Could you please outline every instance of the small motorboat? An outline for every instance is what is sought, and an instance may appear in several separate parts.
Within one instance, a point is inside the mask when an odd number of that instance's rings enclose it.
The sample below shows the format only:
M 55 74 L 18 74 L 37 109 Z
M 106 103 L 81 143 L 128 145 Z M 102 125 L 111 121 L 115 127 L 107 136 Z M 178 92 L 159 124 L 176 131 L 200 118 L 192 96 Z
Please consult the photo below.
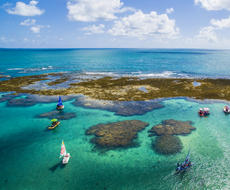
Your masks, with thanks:
M 62 160 L 62 164 L 67 164 L 69 160 L 70 156 L 71 158 L 70 153 L 67 153 L 66 150 L 65 145 L 63 140 L 62 139 L 62 144 L 61 148 L 60 157 L 58 158 L 64 158 Z
M 182 163 L 184 164 L 179 165 L 181 164 L 177 163 L 177 167 L 176 170 L 177 172 L 185 170 L 195 164 L 189 161 L 190 149 L 188 153 L 188 154 L 184 162 Z
M 56 108 L 57 110 L 61 110 L 64 109 L 64 105 L 62 103 L 61 96 L 59 96 L 59 101 Z
M 223 107 L 223 111 L 227 114 L 229 114 L 230 112 L 230 110 L 228 106 L 224 106 L 226 107 Z
M 51 126 L 47 127 L 47 129 L 53 129 L 57 127 L 60 123 L 59 121 L 54 121 Z
M 202 108 L 204 109 L 200 108 L 198 112 L 198 113 L 201 117 L 204 116 L 209 115 L 210 114 L 209 109 L 210 108 Z

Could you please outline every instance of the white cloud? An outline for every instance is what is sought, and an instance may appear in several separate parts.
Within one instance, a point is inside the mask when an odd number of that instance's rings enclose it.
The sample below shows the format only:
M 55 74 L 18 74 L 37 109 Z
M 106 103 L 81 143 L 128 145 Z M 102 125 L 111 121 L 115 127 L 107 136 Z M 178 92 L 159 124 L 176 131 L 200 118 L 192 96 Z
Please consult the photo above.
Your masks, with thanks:
M 224 28 L 225 27 L 230 27 L 230 17 L 227 19 L 223 19 L 219 20 L 211 19 L 210 23 L 215 26 L 216 26 L 220 29 Z
M 174 12 L 174 9 L 172 8 L 168 9 L 166 9 L 166 14 L 170 14 L 170 13 Z
M 67 2 L 67 6 L 68 10 L 69 10 L 68 15 L 69 20 L 74 20 L 88 22 L 94 22 L 98 20 L 110 20 L 117 19 L 117 17 L 113 14 L 124 12 L 129 10 L 134 11 L 134 9 L 129 7 L 120 8 L 124 5 L 123 4 L 120 0 L 77 0 L 73 1 L 73 0 Z
M 27 26 L 35 25 L 36 20 L 34 19 L 30 20 L 32 19 L 28 19 L 20 23 L 20 25 Z
M 47 27 L 42 25 L 38 25 L 30 28 L 31 29 L 33 33 L 40 33 L 40 29 L 43 28 Z
M 200 2 L 202 6 L 202 7 L 206 9 L 207 10 L 221 10 L 223 9 L 230 10 L 230 1 L 228 0 L 195 0 L 195 5 L 199 4 Z
M 115 42 L 116 40 L 116 38 L 114 38 L 110 39 L 111 42 Z
M 127 17 L 125 17 L 117 21 L 114 21 L 115 24 L 114 24 L 113 28 L 108 31 L 108 33 L 114 36 L 124 36 L 137 37 L 140 39 L 145 39 L 145 37 L 149 36 L 153 36 L 161 38 L 164 37 L 172 38 L 176 37 L 179 33 L 179 28 L 175 28 L 175 20 L 170 20 L 166 14 L 157 15 L 157 13 L 153 11 L 149 14 L 145 14 L 140 11 L 140 10 L 134 14 Z
M 206 27 L 201 28 L 201 30 L 200 30 L 198 35 L 196 36 L 195 37 L 200 39 L 206 41 L 213 43 L 217 42 L 218 41 L 215 31 L 214 33 L 215 28 L 211 26 Z
M 10 14 L 25 16 L 34 16 L 43 14 L 46 11 L 38 9 L 36 6 L 38 2 L 38 1 L 33 0 L 28 4 L 23 3 L 25 2 L 20 2 L 20 1 L 15 4 L 17 5 L 13 8 L 9 8 L 5 10 Z M 5 4 L 4 6 L 9 6 L 9 4 Z
M 0 40 L 4 43 L 6 43 L 16 41 L 15 39 L 8 39 L 5 37 L 0 37 Z
M 102 24 L 101 24 L 97 26 L 94 25 L 86 27 L 81 29 L 83 31 L 91 31 L 85 34 L 90 35 L 93 33 L 101 34 L 105 32 L 102 30 L 105 26 Z
M 23 41 L 28 42 L 30 41 L 26 38 L 24 38 Z
M 34 26 L 30 28 L 33 33 L 40 33 L 40 29 L 43 28 L 50 28 L 50 27 L 48 24 L 47 26 L 41 25 L 38 25 Z

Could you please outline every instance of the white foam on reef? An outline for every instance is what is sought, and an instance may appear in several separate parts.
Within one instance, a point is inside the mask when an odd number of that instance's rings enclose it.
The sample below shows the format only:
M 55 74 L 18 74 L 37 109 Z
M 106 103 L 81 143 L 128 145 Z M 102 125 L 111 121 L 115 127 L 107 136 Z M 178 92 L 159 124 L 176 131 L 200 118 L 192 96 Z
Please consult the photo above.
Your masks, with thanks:
M 188 75 L 184 74 L 179 74 L 175 72 L 169 71 L 165 71 L 161 73 L 144 73 L 140 71 L 136 71 L 138 72 L 132 72 L 129 74 L 120 73 L 108 72 L 86 72 L 83 74 L 88 75 L 92 75 L 96 76 L 99 75 L 104 76 L 121 77 L 129 77 L 146 78 L 178 78 L 176 77 L 184 78 L 188 78 Z
M 84 74 L 89 75 L 100 75 L 113 76 L 118 76 L 118 75 L 112 72 L 87 72 Z
M 49 67 L 34 68 L 33 68 L 23 69 L 25 70 L 18 72 L 21 73 L 31 73 L 39 71 L 48 70 L 53 69 L 53 67 L 51 66 L 47 66 Z
M 145 73 L 147 74 L 140 72 L 132 72 L 131 75 L 126 75 L 124 76 L 132 77 L 147 78 L 171 78 L 178 77 L 178 74 L 174 72 L 170 71 L 165 71 L 161 73 Z
M 1 75 L 0 73 L 0 77 L 3 78 L 8 78 L 12 76 L 8 75 Z
M 23 68 L 9 68 L 11 69 L 6 69 L 9 70 L 23 70 Z

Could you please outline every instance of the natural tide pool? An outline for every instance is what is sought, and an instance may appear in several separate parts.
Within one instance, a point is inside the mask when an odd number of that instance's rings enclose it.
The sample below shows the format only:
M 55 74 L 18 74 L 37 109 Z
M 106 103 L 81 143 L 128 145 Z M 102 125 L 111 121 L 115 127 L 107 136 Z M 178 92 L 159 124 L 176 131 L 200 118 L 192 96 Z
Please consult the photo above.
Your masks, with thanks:
M 0 166 L 1 170 L 0 175 L 0 185 L 1 189 L 100 189 L 171 189 L 228 189 L 230 185 L 228 178 L 230 173 L 229 164 L 230 149 L 229 144 L 230 124 L 229 126 L 230 115 L 225 115 L 222 110 L 225 105 L 230 105 L 226 102 L 218 102 L 200 103 L 182 98 L 180 99 L 167 99 L 161 102 L 165 107 L 151 111 L 143 115 L 125 116 L 114 115 L 114 112 L 96 109 L 87 109 L 80 107 L 76 107 L 71 104 L 74 100 L 64 102 L 65 107 L 64 112 L 75 112 L 78 117 L 67 120 L 61 120 L 61 124 L 53 130 L 48 130 L 45 128 L 51 124 L 50 119 L 44 118 L 37 118 L 36 116 L 55 109 L 56 103 L 38 103 L 34 106 L 14 107 L 7 106 L 7 102 L 0 103 L 1 112 L 0 117 L 1 124 L 0 141 L 1 145 L 0 150 Z M 94 144 L 90 143 L 91 136 L 85 135 L 85 131 L 92 126 L 101 123 L 105 124 L 111 122 L 123 121 L 126 120 L 139 120 L 150 123 L 145 130 L 138 133 L 138 138 L 139 146 L 131 148 L 122 148 L 103 152 L 94 148 Z M 182 152 L 175 155 L 167 156 L 157 154 L 151 147 L 151 140 L 156 136 L 148 137 L 149 129 L 167 119 L 171 119 L 184 121 L 191 120 L 196 129 L 186 136 L 177 136 L 181 139 L 183 146 Z M 194 165 L 192 168 L 179 175 L 174 175 L 177 162 L 183 162 L 188 152 L 190 147 L 190 158 Z M 72 156 L 66 166 L 62 165 L 59 157 L 62 139 L 64 140 L 67 150 Z M 198 116 L 197 112 L 200 107 L 209 107 L 211 114 L 206 118 L 202 118 Z

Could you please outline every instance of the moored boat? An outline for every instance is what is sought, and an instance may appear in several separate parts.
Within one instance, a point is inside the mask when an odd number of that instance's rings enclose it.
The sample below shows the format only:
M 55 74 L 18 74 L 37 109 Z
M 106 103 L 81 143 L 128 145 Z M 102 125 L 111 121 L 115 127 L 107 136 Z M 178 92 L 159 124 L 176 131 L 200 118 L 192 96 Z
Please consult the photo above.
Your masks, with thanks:
M 228 106 L 224 106 L 226 107 L 223 107 L 223 111 L 227 114 L 230 113 L 230 110 Z
M 63 140 L 62 139 L 62 144 L 61 148 L 60 157 L 58 158 L 64 158 L 62 160 L 62 164 L 67 164 L 69 160 L 70 156 L 70 153 L 67 153 L 66 150 L 65 145 Z
M 201 117 L 204 116 L 209 115 L 210 114 L 209 109 L 210 108 L 202 108 L 204 109 L 200 108 L 198 112 L 198 113 Z
M 57 110 L 61 110 L 64 109 L 64 105 L 62 103 L 61 96 L 59 96 L 59 101 L 56 108 Z
M 188 154 L 184 162 L 182 163 L 184 164 L 179 165 L 181 164 L 177 163 L 178 168 L 177 166 L 176 170 L 177 172 L 182 171 L 192 166 L 193 165 L 195 164 L 189 161 L 190 149 L 188 153 Z
M 47 129 L 53 129 L 57 127 L 60 123 L 59 121 L 54 121 L 51 126 L 47 127 Z

